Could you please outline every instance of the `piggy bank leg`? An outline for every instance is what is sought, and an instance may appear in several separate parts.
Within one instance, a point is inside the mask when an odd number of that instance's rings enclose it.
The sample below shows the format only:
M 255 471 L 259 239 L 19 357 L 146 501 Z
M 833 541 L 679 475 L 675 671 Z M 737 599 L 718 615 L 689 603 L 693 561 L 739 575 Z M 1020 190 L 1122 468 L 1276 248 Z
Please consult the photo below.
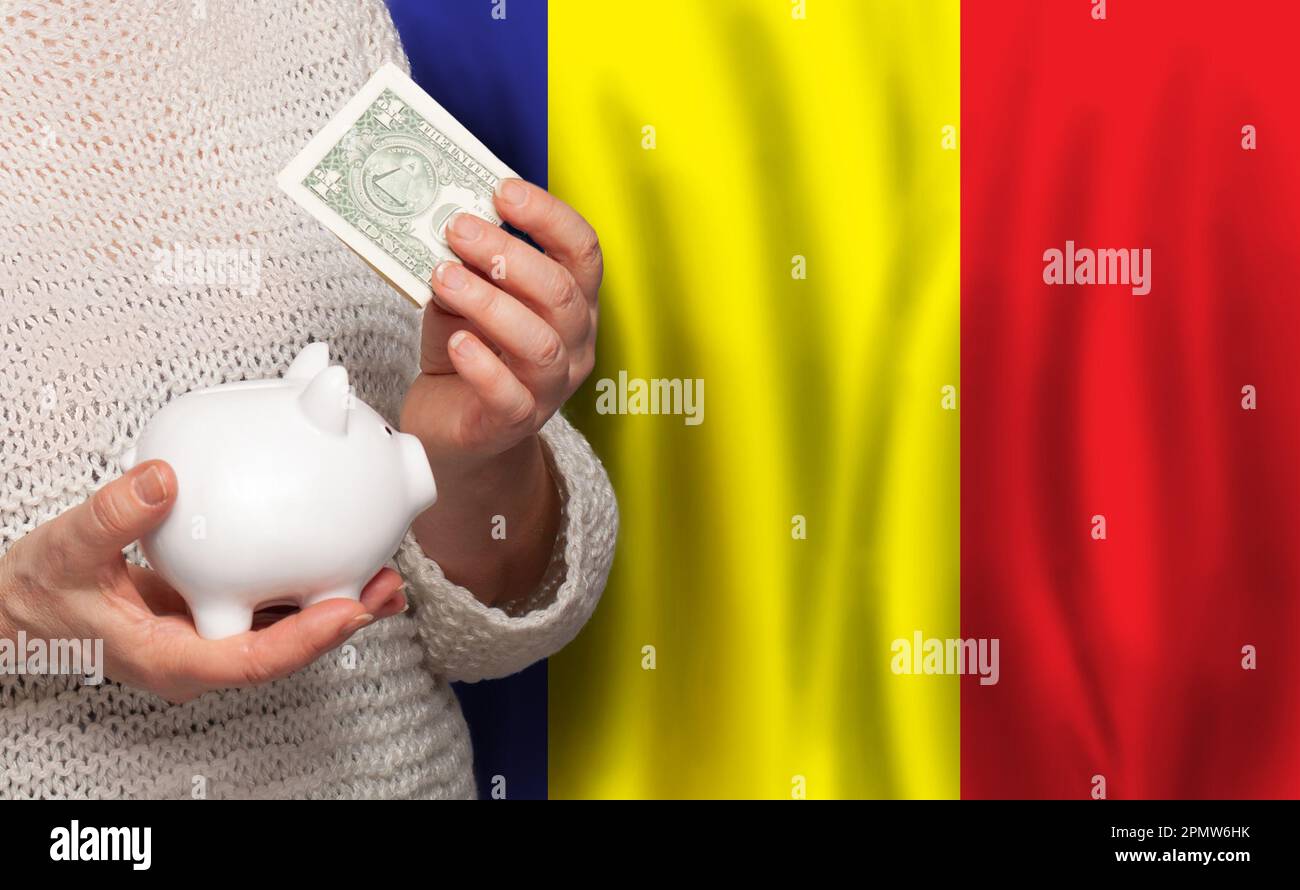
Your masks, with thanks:
M 205 639 L 217 640 L 245 632 L 251 629 L 253 620 L 253 610 L 244 604 L 224 602 L 212 602 L 191 608 L 192 616 L 199 635 Z
M 362 585 L 349 585 L 307 595 L 302 599 L 302 608 L 306 608 L 317 603 L 336 598 L 359 601 L 362 588 Z

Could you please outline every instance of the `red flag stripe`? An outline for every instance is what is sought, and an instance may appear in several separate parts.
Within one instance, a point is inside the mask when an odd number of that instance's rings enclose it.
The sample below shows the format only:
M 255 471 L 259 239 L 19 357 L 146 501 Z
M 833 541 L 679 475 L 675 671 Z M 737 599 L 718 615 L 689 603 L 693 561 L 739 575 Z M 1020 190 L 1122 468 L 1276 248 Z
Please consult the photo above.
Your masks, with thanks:
M 1104 21 L 1088 0 L 984 0 L 962 4 L 962 622 L 964 638 L 1000 638 L 1000 678 L 995 686 L 962 679 L 962 794 L 967 797 L 1089 797 L 1103 783 L 1110 798 L 1300 796 L 1300 484 L 1296 381 L 1300 360 L 1297 139 L 1297 13 L 1295 4 L 1110 1 Z M 1127 284 L 1051 284 L 1045 251 L 1084 250 L 1150 249 L 1149 294 L 1130 275 Z M 1243 407 L 1244 387 L 1255 387 L 1257 406 Z M 1257 147 L 1243 146 L 1246 126 L 1256 127 Z M 1256 667 L 1243 666 L 1244 647 L 1255 647 Z M 1118 253 L 1106 271 L 1121 272 Z

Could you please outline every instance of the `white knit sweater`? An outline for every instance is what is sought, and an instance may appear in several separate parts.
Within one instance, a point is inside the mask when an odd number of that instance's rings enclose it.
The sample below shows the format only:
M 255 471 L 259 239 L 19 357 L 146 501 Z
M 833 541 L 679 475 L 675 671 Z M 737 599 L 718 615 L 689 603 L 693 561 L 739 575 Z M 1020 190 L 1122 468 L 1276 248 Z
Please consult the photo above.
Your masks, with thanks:
M 0 551 L 120 473 L 119 459 L 148 419 L 172 398 L 196 387 L 279 374 L 308 339 L 327 340 L 364 400 L 393 420 L 418 363 L 419 313 L 275 187 L 274 175 L 384 60 L 407 63 L 381 0 L 130 0 L 45 0 L 0 5 L 0 513 Z M 0 676 L 0 796 L 17 797 L 214 797 L 468 797 L 474 794 L 468 731 L 447 680 L 506 676 L 561 648 L 579 631 L 597 603 L 612 557 L 618 515 L 608 480 L 584 439 L 557 417 L 542 431 L 565 498 L 563 530 L 546 584 L 520 609 L 490 609 L 444 577 L 409 535 L 396 556 L 413 608 L 355 635 L 355 653 L 334 652 L 292 677 L 256 689 L 215 692 L 179 707 L 129 687 L 42 676 Z M 179 246 L 211 258 L 243 247 L 257 278 L 190 282 L 158 273 L 160 250 Z

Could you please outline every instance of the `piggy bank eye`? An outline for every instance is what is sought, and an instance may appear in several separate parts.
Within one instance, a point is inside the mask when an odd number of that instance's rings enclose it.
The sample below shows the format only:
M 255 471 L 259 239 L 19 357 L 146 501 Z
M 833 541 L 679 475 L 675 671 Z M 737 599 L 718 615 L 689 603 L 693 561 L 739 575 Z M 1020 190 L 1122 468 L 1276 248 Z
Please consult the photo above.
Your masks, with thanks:
M 390 436 L 394 435 L 393 434 L 393 430 L 389 426 L 385 425 L 384 429 L 386 433 Z

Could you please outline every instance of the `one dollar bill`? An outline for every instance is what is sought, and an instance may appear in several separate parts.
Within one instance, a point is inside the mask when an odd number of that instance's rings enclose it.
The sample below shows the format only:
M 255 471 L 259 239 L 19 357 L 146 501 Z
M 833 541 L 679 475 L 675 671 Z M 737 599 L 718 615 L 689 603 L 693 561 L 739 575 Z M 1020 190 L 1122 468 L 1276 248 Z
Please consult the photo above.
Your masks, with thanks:
M 500 225 L 501 220 L 494 207 L 493 196 L 499 180 L 517 175 L 396 66 L 386 63 L 280 173 L 277 182 L 286 193 L 345 242 L 402 293 L 423 308 L 431 297 L 430 281 L 435 265 L 454 256 L 445 239 L 445 229 L 452 215 L 463 210 Z

